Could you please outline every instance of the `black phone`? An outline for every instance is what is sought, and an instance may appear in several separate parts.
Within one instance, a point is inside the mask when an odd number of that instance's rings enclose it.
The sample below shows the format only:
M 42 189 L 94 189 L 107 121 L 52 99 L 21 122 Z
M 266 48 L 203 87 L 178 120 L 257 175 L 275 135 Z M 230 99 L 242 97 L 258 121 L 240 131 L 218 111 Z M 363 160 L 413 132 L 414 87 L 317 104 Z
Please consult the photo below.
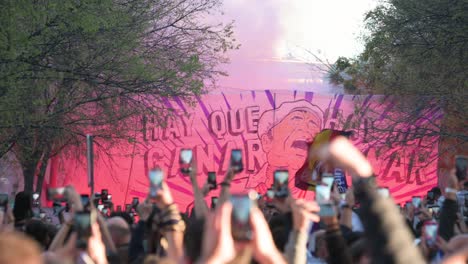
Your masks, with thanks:
M 180 157 L 179 161 L 180 165 L 180 169 L 183 174 L 187 175 L 192 171 L 192 167 L 193 153 L 192 149 L 182 149 L 180 153 Z
M 76 212 L 74 218 L 74 229 L 77 233 L 77 235 L 78 235 L 76 244 L 78 249 L 86 249 L 87 247 L 88 240 L 91 235 L 91 227 L 96 221 L 96 215 L 95 211 L 88 212 L 84 211 L 82 212 Z
M 289 196 L 288 185 L 289 174 L 288 170 L 276 170 L 274 173 L 274 179 L 273 188 L 275 192 L 275 197 L 280 198 L 285 198 Z
M 467 176 L 468 166 L 468 158 L 467 156 L 463 156 L 457 155 L 455 158 L 456 176 L 458 180 L 459 181 L 463 181 L 465 180 Z
M 214 209 L 215 209 L 218 201 L 218 197 L 212 197 L 211 200 L 211 208 Z
M 102 189 L 101 192 L 101 198 L 102 202 L 106 202 L 108 199 L 108 194 L 109 196 L 108 192 L 108 189 Z
M 81 194 L 80 196 L 82 205 L 85 207 L 88 205 L 89 205 L 90 199 L 89 195 L 87 194 Z
M 250 215 L 251 209 L 253 205 L 253 201 L 251 199 L 248 195 L 232 195 L 230 199 L 233 206 L 231 218 L 232 232 L 232 236 L 234 240 L 239 241 L 248 241 L 252 240 L 252 231 L 250 223 Z
M 67 201 L 66 192 L 66 187 L 61 187 L 57 188 L 48 188 L 47 190 L 47 194 L 46 196 L 47 200 L 52 201 L 59 202 L 63 202 Z
M 210 190 L 213 190 L 217 188 L 217 186 L 216 173 L 214 172 L 208 172 L 208 177 L 207 182 L 210 186 Z
M 434 198 L 434 192 L 430 191 L 429 191 L 427 195 L 427 196 L 429 200 L 433 200 Z
M 138 206 L 139 202 L 139 198 L 137 197 L 133 197 L 132 204 L 130 205 L 134 208 L 136 208 Z
M 0 193 L 0 207 L 2 211 L 6 212 L 8 207 L 8 203 L 9 199 L 8 194 L 4 193 Z
M 240 149 L 233 149 L 231 152 L 230 166 L 233 170 L 235 173 L 239 173 L 243 171 L 242 152 L 242 150 Z

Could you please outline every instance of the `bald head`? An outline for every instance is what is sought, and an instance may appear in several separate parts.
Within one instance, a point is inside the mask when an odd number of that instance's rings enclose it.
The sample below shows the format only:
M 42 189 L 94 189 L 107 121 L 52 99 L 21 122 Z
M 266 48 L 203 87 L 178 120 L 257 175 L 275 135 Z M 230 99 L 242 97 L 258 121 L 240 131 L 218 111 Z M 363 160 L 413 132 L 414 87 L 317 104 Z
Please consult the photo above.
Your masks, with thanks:
M 131 235 L 130 228 L 127 222 L 121 217 L 117 216 L 118 217 L 113 217 L 109 218 L 106 222 L 108 228 L 111 236 L 114 243 L 117 247 L 121 245 L 128 244 L 130 240 Z
M 0 263 L 17 264 L 41 264 L 43 263 L 39 246 L 36 242 L 22 234 L 18 233 L 3 233 L 0 237 Z

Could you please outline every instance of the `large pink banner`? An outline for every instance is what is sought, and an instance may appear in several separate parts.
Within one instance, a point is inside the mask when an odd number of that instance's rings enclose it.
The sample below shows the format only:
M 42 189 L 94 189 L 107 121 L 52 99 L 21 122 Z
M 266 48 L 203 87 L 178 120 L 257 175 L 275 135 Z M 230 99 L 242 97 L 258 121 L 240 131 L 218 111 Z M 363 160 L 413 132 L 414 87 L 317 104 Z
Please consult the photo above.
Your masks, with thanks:
M 440 109 L 432 107 L 421 112 L 421 116 L 407 123 L 401 122 L 394 126 L 392 131 L 376 129 L 394 114 L 392 99 L 380 96 L 364 96 L 322 95 L 306 92 L 265 90 L 234 93 L 216 93 L 197 98 L 195 105 L 189 105 L 175 97 L 164 101 L 165 106 L 176 110 L 177 114 L 162 127 L 156 123 L 157 117 L 149 116 L 142 118 L 142 128 L 135 142 L 122 145 L 111 150 L 110 157 L 100 155 L 95 162 L 95 190 L 106 188 L 113 196 L 113 201 L 117 205 L 131 202 L 132 197 L 144 197 L 149 187 L 147 175 L 149 167 L 160 166 L 166 171 L 168 184 L 172 190 L 176 201 L 184 211 L 193 204 L 193 196 L 189 178 L 179 172 L 179 156 L 181 148 L 192 148 L 197 159 L 198 179 L 201 186 L 206 180 L 208 171 L 216 171 L 217 181 L 221 182 L 227 170 L 231 149 L 242 148 L 245 171 L 236 176 L 232 186 L 233 192 L 241 192 L 251 188 L 263 193 L 272 183 L 273 172 L 279 168 L 287 168 L 291 176 L 290 187 L 294 196 L 308 199 L 314 196 L 309 191 L 299 190 L 294 185 L 293 175 L 304 164 L 307 153 L 307 144 L 324 128 L 353 130 L 352 140 L 371 160 L 380 185 L 389 187 L 393 197 L 399 203 L 409 200 L 413 195 L 423 195 L 437 183 L 437 153 L 438 137 L 424 135 L 415 137 L 412 129 L 437 123 L 441 116 Z M 85 163 L 59 156 L 52 162 L 50 179 L 54 179 L 52 185 L 75 184 L 83 193 L 88 191 Z M 218 195 L 220 190 L 213 190 L 206 199 Z

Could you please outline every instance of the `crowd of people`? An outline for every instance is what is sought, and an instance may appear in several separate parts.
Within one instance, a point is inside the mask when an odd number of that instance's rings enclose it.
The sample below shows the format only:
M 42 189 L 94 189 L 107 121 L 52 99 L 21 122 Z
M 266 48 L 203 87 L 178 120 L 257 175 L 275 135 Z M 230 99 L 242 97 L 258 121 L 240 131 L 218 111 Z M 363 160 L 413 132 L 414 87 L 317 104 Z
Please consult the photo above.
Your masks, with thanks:
M 151 172 L 155 178 L 146 199 L 123 208 L 102 210 L 98 201 L 104 198 L 92 196 L 86 203 L 72 186 L 65 187 L 66 210 L 55 210 L 61 224 L 55 225 L 51 220 L 34 213 L 32 195 L 23 192 L 16 194 L 14 208 L 4 208 L 0 214 L 1 231 L 0 240 L 0 263 L 24 264 L 49 263 L 228 263 L 334 263 L 338 264 L 355 263 L 467 263 L 468 257 L 467 212 L 466 208 L 467 186 L 466 175 L 450 175 L 447 188 L 442 191 L 435 186 L 425 197 L 415 197 L 404 205 L 396 205 L 386 192 L 379 191 L 371 165 L 362 153 L 345 138 L 339 137 L 329 144 L 325 144 L 314 150 L 310 155 L 346 170 L 353 178 L 352 187 L 348 189 L 345 195 L 340 195 L 332 182 L 321 185 L 320 189 L 329 188 L 328 194 L 313 201 L 295 199 L 281 182 L 275 181 L 268 193 L 260 194 L 251 191 L 245 194 L 230 193 L 230 185 L 236 174 L 236 170 L 230 169 L 218 188 L 221 188 L 220 196 L 209 205 L 205 201 L 206 194 L 214 187 L 207 184 L 200 189 L 195 168 L 191 168 L 189 175 L 192 182 L 194 197 L 194 205 L 191 212 L 181 213 L 163 177 L 157 182 L 157 170 Z

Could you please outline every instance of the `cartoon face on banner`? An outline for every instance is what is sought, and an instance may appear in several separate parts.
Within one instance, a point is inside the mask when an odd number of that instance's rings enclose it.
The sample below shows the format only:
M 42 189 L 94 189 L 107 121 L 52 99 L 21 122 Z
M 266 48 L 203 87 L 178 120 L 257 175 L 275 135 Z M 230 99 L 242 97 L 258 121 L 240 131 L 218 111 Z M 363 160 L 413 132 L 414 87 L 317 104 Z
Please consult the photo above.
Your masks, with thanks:
M 163 127 L 156 123 L 157 118 L 149 116 L 143 118 L 141 133 L 137 143 L 127 145 L 128 153 L 118 153 L 110 159 L 100 156 L 95 165 L 96 190 L 106 187 L 112 195 L 116 204 L 130 203 L 134 196 L 143 197 L 148 193 L 149 184 L 147 176 L 150 168 L 159 167 L 165 171 L 167 184 L 172 190 L 175 201 L 180 205 L 182 212 L 193 204 L 193 194 L 189 177 L 181 174 L 179 160 L 182 149 L 192 149 L 193 157 L 193 164 L 197 169 L 197 179 L 200 186 L 207 180 L 207 172 L 216 171 L 218 183 L 222 181 L 230 163 L 232 149 L 242 149 L 243 171 L 235 176 L 231 186 L 233 192 L 244 192 L 248 189 L 254 189 L 263 195 L 273 183 L 273 175 L 276 170 L 287 170 L 289 174 L 288 185 L 293 196 L 306 198 L 311 197 L 309 191 L 295 187 L 296 172 L 303 166 L 307 156 L 309 146 L 314 137 L 324 129 L 354 131 L 353 141 L 370 158 L 381 185 L 388 187 L 397 201 L 402 202 L 414 195 L 421 195 L 436 184 L 436 163 L 423 163 L 437 156 L 437 145 L 426 141 L 436 141 L 435 136 L 413 145 L 394 144 L 390 147 L 378 141 L 371 141 L 367 138 L 373 131 L 367 131 L 365 122 L 352 122 L 357 105 L 367 107 L 372 103 L 372 108 L 389 111 L 379 96 L 369 96 L 319 95 L 309 92 L 286 91 L 273 93 L 267 90 L 225 94 L 224 93 L 208 95 L 198 98 L 194 106 L 189 105 L 177 98 L 164 100 L 166 107 L 174 109 L 177 114 L 173 118 L 167 119 Z M 86 167 L 69 165 L 79 163 L 64 159 L 55 163 L 60 169 L 50 171 L 62 171 L 56 177 L 63 176 L 86 192 Z M 419 154 L 426 155 L 425 159 L 410 159 L 416 149 Z M 219 196 L 219 189 L 211 191 L 210 196 Z M 207 197 L 208 203 L 211 197 Z

